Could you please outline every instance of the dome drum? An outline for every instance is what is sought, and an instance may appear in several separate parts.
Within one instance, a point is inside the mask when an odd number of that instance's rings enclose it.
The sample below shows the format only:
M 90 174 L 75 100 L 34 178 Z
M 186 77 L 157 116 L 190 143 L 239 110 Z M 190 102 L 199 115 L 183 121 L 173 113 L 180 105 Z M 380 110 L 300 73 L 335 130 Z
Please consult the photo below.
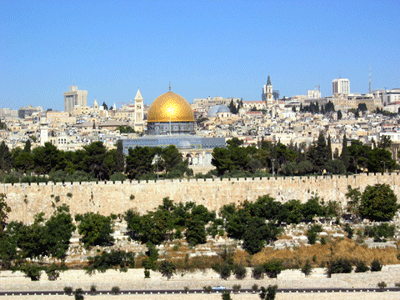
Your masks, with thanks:
M 151 122 L 147 124 L 147 134 L 154 135 L 158 135 L 179 134 L 183 134 L 181 133 L 187 134 L 194 133 L 194 123 L 192 122 L 174 122 L 168 123 L 170 122 Z
M 163 94 L 156 99 L 151 105 L 148 111 L 147 118 L 147 134 L 154 135 L 177 134 L 189 134 L 194 133 L 194 118 L 193 111 L 189 103 L 184 98 L 177 94 L 170 91 Z

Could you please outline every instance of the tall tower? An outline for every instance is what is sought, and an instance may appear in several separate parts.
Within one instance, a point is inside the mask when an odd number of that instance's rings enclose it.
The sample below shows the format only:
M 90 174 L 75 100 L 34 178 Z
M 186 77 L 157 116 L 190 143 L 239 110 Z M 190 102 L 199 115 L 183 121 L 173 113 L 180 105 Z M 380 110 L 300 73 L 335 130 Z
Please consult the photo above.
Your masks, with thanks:
M 267 106 L 268 107 L 272 106 L 273 102 L 273 87 L 271 83 L 270 77 L 268 74 L 267 84 L 263 86 L 262 95 L 262 101 L 265 101 Z
M 75 106 L 87 106 L 87 96 L 88 92 L 85 90 L 78 90 L 78 86 L 70 86 L 68 92 L 64 92 L 63 94 L 64 96 L 65 112 L 72 112 Z
M 143 98 L 141 94 L 139 88 L 134 99 L 135 103 L 135 124 L 134 122 L 135 131 L 138 131 L 143 132 Z

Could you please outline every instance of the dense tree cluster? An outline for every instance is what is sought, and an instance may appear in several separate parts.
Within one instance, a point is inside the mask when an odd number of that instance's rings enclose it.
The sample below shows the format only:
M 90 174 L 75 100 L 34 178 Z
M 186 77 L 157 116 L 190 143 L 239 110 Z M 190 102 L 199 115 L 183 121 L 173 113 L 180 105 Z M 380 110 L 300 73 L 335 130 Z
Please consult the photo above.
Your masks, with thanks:
M 9 183 L 21 182 L 74 181 L 107 180 L 126 180 L 124 173 L 131 179 L 157 179 L 157 168 L 160 177 L 173 178 L 191 175 L 192 171 L 188 167 L 188 161 L 184 159 L 175 146 L 169 146 L 165 148 L 159 148 L 139 147 L 131 149 L 128 156 L 123 155 L 122 141 L 117 141 L 117 149 L 107 150 L 102 142 L 94 142 L 89 145 L 85 146 L 83 150 L 71 151 L 60 151 L 53 145 L 49 143 L 31 150 L 31 142 L 27 139 L 24 149 L 16 148 L 10 151 L 4 141 L 0 145 L 0 180 Z M 157 161 L 154 160 L 157 155 Z
M 389 150 L 391 146 L 390 138 L 383 136 L 381 140 L 375 148 L 364 144 L 356 140 L 351 141 L 351 146 L 347 146 L 347 137 L 344 135 L 342 147 L 342 152 L 340 156 L 337 152 L 333 153 L 330 136 L 326 138 L 322 130 L 317 140 L 308 147 L 303 143 L 299 145 L 291 143 L 287 146 L 279 142 L 275 143 L 268 141 L 262 141 L 259 148 L 252 146 L 242 147 L 243 141 L 233 138 L 227 142 L 227 148 L 214 148 L 212 163 L 216 168 L 218 175 L 225 177 L 264 176 L 267 174 L 262 170 L 266 170 L 271 174 L 282 174 L 287 176 L 328 173 L 329 174 L 340 174 L 366 172 L 377 172 L 392 171 L 399 168 Z

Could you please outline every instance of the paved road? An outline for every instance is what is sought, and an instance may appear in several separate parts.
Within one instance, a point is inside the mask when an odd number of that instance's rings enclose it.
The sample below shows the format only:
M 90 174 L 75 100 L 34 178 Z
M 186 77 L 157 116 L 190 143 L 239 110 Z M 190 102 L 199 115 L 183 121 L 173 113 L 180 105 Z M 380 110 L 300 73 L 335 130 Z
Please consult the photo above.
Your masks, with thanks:
M 376 288 L 323 288 L 301 289 L 278 289 L 276 293 L 345 293 L 366 292 L 364 293 L 373 292 L 387 291 L 396 292 L 400 292 L 400 288 L 396 287 L 390 287 L 383 290 Z M 183 294 L 187 293 L 194 294 L 200 294 L 207 293 L 202 289 L 192 289 L 187 292 L 181 289 L 179 290 L 122 290 L 118 293 L 122 295 L 143 294 Z M 0 291 L 0 296 L 13 296 L 56 295 L 68 295 L 63 291 L 7 291 L 9 292 Z M 100 290 L 93 293 L 89 291 L 83 291 L 83 295 L 103 295 L 112 294 L 111 290 Z M 250 294 L 254 292 L 250 289 L 241 289 L 239 293 L 243 293 Z M 222 291 L 211 291 L 211 293 L 222 293 Z M 227 289 L 227 291 L 233 292 L 233 289 Z

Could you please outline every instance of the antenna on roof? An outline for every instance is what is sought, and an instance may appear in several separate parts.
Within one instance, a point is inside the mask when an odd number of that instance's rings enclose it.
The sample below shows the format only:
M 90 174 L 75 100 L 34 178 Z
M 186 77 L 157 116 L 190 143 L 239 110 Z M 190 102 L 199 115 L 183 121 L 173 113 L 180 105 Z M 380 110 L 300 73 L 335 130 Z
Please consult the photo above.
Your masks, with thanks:
M 169 81 L 169 91 L 171 91 L 171 85 Z
M 370 64 L 369 78 L 369 93 L 371 93 L 371 66 Z

